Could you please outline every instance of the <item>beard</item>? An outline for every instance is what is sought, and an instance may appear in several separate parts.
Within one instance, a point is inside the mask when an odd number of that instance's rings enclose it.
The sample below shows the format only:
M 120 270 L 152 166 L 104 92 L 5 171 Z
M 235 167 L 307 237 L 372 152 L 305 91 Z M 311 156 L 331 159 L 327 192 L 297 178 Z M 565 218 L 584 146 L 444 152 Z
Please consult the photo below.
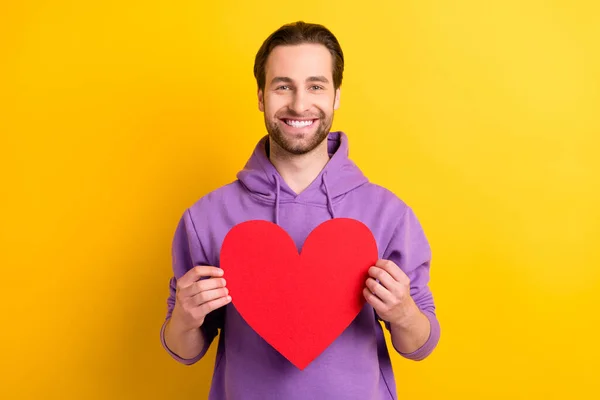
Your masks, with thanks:
M 295 136 L 289 134 L 285 134 L 280 128 L 280 124 L 285 123 L 276 116 L 274 121 L 268 120 L 265 114 L 265 124 L 269 136 L 280 148 L 289 153 L 295 155 L 301 155 L 306 154 L 312 151 L 316 148 L 327 138 L 331 128 L 333 120 L 333 112 L 329 117 L 321 110 L 319 110 L 318 121 L 317 127 L 315 132 L 299 134 Z M 306 116 L 295 115 L 293 112 L 286 112 L 285 115 L 290 118 L 306 118 Z

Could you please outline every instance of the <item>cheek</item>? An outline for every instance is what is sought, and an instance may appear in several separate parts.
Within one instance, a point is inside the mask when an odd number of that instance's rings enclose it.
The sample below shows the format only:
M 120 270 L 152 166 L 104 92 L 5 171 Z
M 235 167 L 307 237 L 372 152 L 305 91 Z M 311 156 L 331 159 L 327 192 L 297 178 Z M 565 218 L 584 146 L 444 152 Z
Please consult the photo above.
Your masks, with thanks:
M 269 117 L 274 118 L 275 114 L 284 108 L 286 104 L 284 100 L 281 96 L 274 96 L 276 97 L 265 98 L 265 104 L 264 102 L 265 112 Z
M 331 114 L 333 112 L 334 108 L 334 98 L 332 97 L 327 97 L 323 96 L 316 99 L 315 98 L 314 105 L 323 111 L 327 114 Z

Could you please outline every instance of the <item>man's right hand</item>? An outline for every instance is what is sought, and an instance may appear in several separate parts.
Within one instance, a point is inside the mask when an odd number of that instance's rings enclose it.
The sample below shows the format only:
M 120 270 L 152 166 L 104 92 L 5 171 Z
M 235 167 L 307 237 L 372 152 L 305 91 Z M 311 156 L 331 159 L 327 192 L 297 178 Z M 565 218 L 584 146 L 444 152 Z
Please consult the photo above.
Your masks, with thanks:
M 177 281 L 176 292 L 176 300 L 171 319 L 171 322 L 175 323 L 184 331 L 196 329 L 200 327 L 204 322 L 206 315 L 212 311 L 224 306 L 231 302 L 225 279 L 222 278 L 223 274 L 223 270 L 217 267 L 211 266 L 196 266 L 190 270 Z

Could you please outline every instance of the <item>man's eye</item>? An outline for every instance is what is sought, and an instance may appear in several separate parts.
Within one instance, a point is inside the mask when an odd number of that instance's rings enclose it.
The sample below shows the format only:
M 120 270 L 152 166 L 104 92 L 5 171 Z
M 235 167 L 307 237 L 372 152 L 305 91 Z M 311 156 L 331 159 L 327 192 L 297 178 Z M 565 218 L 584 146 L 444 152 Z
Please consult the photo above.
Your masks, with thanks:
M 285 85 L 283 85 L 278 87 L 277 86 L 277 90 L 285 90 L 289 89 L 289 86 Z
M 322 90 L 323 88 L 323 87 L 318 85 L 315 85 L 311 86 L 311 89 L 316 90 Z

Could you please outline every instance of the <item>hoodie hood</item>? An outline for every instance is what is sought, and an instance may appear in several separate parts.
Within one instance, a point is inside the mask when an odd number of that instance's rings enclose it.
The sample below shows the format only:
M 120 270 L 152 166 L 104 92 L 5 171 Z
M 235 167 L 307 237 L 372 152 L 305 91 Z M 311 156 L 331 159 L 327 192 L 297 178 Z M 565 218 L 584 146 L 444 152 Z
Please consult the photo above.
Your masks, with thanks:
M 260 140 L 250 158 L 243 169 L 237 174 L 237 178 L 249 192 L 265 201 L 274 205 L 274 222 L 279 225 L 279 204 L 287 202 L 299 202 L 318 205 L 326 205 L 332 218 L 335 218 L 335 203 L 341 200 L 345 194 L 368 182 L 368 180 L 354 162 L 349 159 L 349 151 L 348 138 L 342 131 L 337 132 L 330 132 L 328 136 L 328 151 L 330 159 L 324 168 L 310 185 L 302 193 L 297 194 L 288 186 L 267 156 L 268 135 Z

